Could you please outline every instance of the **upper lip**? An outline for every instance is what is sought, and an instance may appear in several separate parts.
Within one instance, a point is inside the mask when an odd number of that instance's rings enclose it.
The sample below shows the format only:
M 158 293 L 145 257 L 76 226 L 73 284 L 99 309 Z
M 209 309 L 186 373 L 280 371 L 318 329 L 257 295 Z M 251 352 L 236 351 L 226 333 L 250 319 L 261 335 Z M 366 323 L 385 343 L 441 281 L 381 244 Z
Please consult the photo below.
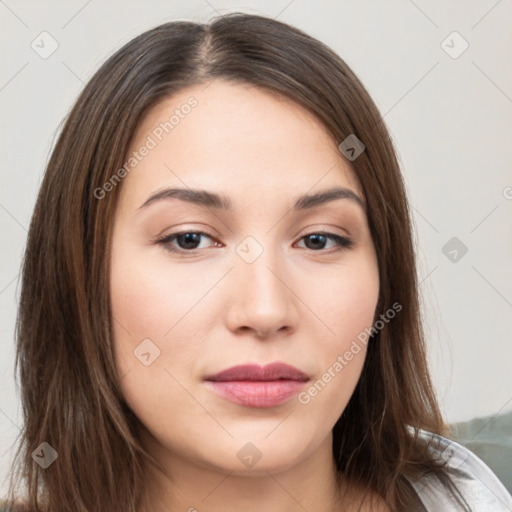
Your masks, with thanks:
M 244 364 L 231 367 L 216 374 L 207 376 L 204 380 L 213 381 L 264 381 L 287 380 L 307 381 L 309 378 L 307 374 L 296 368 L 284 363 L 276 362 L 262 366 L 254 364 Z

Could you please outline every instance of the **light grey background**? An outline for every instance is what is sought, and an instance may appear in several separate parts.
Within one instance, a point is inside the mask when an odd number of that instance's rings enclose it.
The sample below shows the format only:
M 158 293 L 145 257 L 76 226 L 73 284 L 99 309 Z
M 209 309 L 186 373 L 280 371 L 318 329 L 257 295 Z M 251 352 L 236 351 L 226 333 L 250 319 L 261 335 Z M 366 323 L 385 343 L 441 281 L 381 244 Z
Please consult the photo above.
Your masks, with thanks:
M 435 383 L 447 420 L 451 422 L 508 411 L 512 408 L 512 243 L 512 67 L 512 4 L 511 0 L 467 2 L 463 0 L 314 1 L 299 0 L 238 2 L 217 0 L 177 1 L 80 0 L 33 2 L 26 0 L 0 0 L 0 37 L 3 50 L 0 68 L 1 154 L 0 222 L 1 228 L 0 323 L 0 478 L 7 474 L 13 443 L 20 424 L 20 408 L 13 377 L 14 333 L 19 270 L 31 213 L 49 154 L 62 121 L 84 84 L 105 59 L 136 35 L 163 22 L 179 19 L 206 21 L 216 14 L 237 10 L 268 15 L 300 27 L 336 50 L 361 78 L 381 110 L 395 140 L 409 190 L 414 216 L 430 357 Z M 58 44 L 56 51 L 44 60 L 30 45 L 34 44 L 40 53 L 51 49 L 51 38 L 39 35 L 46 30 Z M 455 236 L 469 249 L 464 256 L 459 248 L 442 249 Z

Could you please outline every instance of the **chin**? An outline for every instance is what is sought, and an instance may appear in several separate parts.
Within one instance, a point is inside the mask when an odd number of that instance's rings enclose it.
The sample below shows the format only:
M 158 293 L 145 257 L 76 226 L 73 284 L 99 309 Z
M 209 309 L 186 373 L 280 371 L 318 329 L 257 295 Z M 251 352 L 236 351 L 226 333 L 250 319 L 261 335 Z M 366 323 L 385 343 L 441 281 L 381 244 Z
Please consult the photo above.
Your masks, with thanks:
M 278 474 L 291 469 L 300 461 L 294 456 L 293 460 L 285 453 L 275 453 L 269 457 L 264 456 L 251 466 L 244 466 L 236 457 L 234 461 L 232 455 L 228 456 L 219 463 L 219 460 L 213 461 L 206 461 L 204 466 L 210 469 L 214 469 L 223 473 L 228 473 L 232 476 L 249 477 L 268 477 L 268 474 Z
M 251 441 L 246 438 L 242 439 L 230 440 L 228 445 L 218 446 L 213 459 L 210 452 L 200 465 L 212 468 L 223 473 L 228 472 L 240 476 L 268 476 L 269 473 L 276 474 L 292 469 L 308 458 L 318 446 L 319 444 L 300 438 L 296 435 L 292 437 L 293 443 L 286 443 L 282 436 L 276 436 L 274 440 L 262 438 Z M 291 436 L 287 436 L 289 440 Z

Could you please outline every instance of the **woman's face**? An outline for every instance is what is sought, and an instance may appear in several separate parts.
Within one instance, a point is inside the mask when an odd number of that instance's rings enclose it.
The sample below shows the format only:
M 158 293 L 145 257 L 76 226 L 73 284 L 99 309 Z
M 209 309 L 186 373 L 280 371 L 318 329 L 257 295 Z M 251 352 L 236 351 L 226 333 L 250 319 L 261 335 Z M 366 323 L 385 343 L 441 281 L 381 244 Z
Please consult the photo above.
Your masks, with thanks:
M 145 117 L 137 132 L 129 153 L 136 152 L 122 183 L 113 236 L 110 285 L 116 360 L 126 401 L 145 427 L 146 444 L 157 456 L 240 473 L 284 470 L 306 459 L 322 446 L 330 451 L 332 427 L 345 408 L 360 376 L 367 347 L 356 338 L 372 325 L 378 299 L 379 283 L 376 255 L 363 206 L 364 198 L 351 168 L 321 124 L 300 106 L 251 86 L 215 81 L 208 86 L 192 87 L 160 103 Z M 263 366 L 278 362 L 295 367 L 295 372 L 277 365 L 263 372 L 248 368 L 218 376 L 220 372 L 239 365 Z M 340 195 L 313 199 L 308 198 L 334 188 L 343 189 Z

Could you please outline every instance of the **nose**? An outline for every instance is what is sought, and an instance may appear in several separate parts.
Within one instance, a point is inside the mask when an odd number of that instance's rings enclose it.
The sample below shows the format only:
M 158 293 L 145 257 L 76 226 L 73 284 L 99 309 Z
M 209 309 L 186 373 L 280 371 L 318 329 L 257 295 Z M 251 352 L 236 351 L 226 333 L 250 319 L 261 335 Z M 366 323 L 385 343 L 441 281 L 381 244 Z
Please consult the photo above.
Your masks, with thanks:
M 268 338 L 280 335 L 289 335 L 297 329 L 299 317 L 298 304 L 299 300 L 293 292 L 294 285 L 291 273 L 286 271 L 283 264 L 278 264 L 277 259 L 265 251 L 255 262 L 247 263 L 241 259 L 235 262 L 235 267 L 230 274 L 232 293 L 230 293 L 231 301 L 228 312 L 227 319 L 228 328 L 235 333 L 251 332 L 260 338 Z

